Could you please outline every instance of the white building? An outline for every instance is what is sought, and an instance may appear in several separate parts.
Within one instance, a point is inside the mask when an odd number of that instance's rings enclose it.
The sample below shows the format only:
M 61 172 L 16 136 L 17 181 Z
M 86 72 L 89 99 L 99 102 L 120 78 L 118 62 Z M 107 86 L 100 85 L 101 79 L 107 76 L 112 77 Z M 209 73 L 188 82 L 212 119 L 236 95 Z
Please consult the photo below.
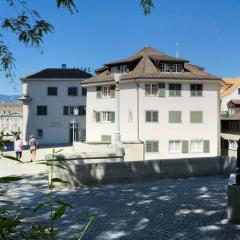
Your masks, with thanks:
M 219 96 L 221 84 L 221 79 L 205 72 L 203 68 L 190 64 L 188 60 L 168 56 L 150 47 L 146 47 L 134 55 L 126 59 L 106 64 L 101 68 L 96 71 L 97 75 L 83 82 L 82 85 L 87 88 L 87 142 L 105 142 L 110 141 L 117 128 L 116 118 L 117 119 L 115 91 L 114 73 L 121 73 L 120 84 L 120 129 L 121 139 L 123 143 L 130 142 L 143 142 L 145 146 L 144 150 L 143 159 L 198 157 L 218 156 L 220 148 L 219 144 L 220 124 L 219 114 L 220 108 L 220 101 Z
M 23 101 L 23 139 L 28 142 L 29 135 L 34 134 L 41 144 L 50 144 L 69 143 L 73 141 L 73 134 L 75 141 L 84 140 L 86 133 L 86 89 L 81 87 L 81 82 L 92 75 L 79 69 L 67 69 L 65 64 L 62 68 L 48 68 L 34 74 L 21 78 L 23 86 L 23 94 L 20 100 Z

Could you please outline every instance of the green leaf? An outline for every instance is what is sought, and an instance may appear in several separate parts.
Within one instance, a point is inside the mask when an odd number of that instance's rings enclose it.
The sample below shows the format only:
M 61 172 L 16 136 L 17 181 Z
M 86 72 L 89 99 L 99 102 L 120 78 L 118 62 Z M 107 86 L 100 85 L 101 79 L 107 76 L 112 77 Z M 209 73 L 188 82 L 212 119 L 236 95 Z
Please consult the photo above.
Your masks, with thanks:
M 58 207 L 55 212 L 53 216 L 53 221 L 57 221 L 58 219 L 62 217 L 62 216 L 65 212 L 67 206 L 66 205 L 62 205 Z
M 69 182 L 67 181 L 65 181 L 59 178 L 54 178 L 53 177 L 52 182 L 56 182 L 65 184 L 69 184 Z
M 18 220 L 5 220 L 1 221 L 0 219 L 0 226 L 1 228 L 6 227 L 17 226 L 22 224 L 22 222 Z
M 63 201 L 59 200 L 55 201 L 55 202 L 61 205 L 66 206 L 72 208 L 73 208 L 73 206 Z
M 9 176 L 7 177 L 0 177 L 0 183 L 8 183 L 21 180 L 24 178 L 21 177 Z
M 39 202 L 37 206 L 33 209 L 33 212 L 35 212 L 42 208 L 43 207 L 50 204 L 52 202 L 48 200 L 44 200 L 46 201 Z

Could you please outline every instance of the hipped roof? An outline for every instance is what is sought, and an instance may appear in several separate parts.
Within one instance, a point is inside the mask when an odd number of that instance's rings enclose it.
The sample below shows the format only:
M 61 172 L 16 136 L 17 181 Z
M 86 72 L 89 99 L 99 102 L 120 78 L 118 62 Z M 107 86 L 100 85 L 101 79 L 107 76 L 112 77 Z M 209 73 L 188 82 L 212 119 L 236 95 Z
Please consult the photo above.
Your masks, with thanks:
M 114 81 L 113 77 L 110 71 L 110 67 L 125 64 L 129 64 L 136 65 L 131 71 L 126 74 L 121 75 L 121 80 L 138 79 L 167 79 L 200 80 L 222 80 L 218 77 L 210 74 L 204 71 L 204 68 L 193 65 L 188 63 L 190 61 L 183 59 L 169 56 L 153 48 L 149 47 L 145 47 L 131 57 L 121 60 L 104 64 L 103 67 L 96 71 L 97 75 L 89 79 L 83 81 L 83 84 L 88 84 L 102 82 L 110 81 Z M 155 64 L 157 62 L 162 62 L 164 63 L 169 62 L 176 63 L 180 63 L 184 65 L 184 72 L 174 72 L 168 73 L 159 71 Z

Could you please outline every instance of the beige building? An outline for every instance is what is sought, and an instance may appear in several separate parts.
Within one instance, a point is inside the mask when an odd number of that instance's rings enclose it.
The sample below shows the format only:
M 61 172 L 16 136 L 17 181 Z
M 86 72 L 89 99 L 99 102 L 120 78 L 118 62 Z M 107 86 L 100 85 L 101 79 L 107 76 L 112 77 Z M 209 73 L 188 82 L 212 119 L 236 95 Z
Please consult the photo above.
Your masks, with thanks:
M 0 129 L 2 132 L 3 130 L 5 135 L 11 135 L 17 133 L 21 133 L 22 131 L 22 117 L 23 119 L 22 112 L 22 103 L 20 102 L 16 102 L 18 103 L 6 103 L 0 104 Z

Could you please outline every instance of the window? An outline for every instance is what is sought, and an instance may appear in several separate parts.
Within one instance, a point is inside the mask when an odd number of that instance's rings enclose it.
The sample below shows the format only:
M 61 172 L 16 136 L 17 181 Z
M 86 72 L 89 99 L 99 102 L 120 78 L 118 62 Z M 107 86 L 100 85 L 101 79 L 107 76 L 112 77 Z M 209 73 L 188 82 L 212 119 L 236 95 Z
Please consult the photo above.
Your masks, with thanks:
M 172 64 L 172 69 L 171 67 L 172 71 L 173 72 L 182 72 L 182 64 Z
M 150 153 L 154 153 L 159 151 L 159 142 L 157 141 L 147 141 L 145 142 L 146 152 Z
M 163 72 L 171 72 L 171 64 L 167 63 L 161 63 L 160 66 L 160 71 Z
M 112 75 L 116 73 L 118 73 L 118 66 L 113 66 L 115 67 L 111 67 L 111 73 Z
M 238 88 L 238 95 L 240 95 L 240 88 Z
M 101 112 L 95 112 L 95 116 L 96 122 L 110 122 L 114 123 L 115 121 L 115 112 L 107 111 L 103 111 Z
M 181 84 L 169 84 L 169 96 L 181 96 Z
M 202 84 L 191 84 L 190 87 L 191 92 L 191 96 L 202 96 L 202 91 L 203 87 Z
M 82 90 L 82 96 L 86 96 L 87 94 L 87 89 L 83 87 Z
M 111 135 L 101 135 L 101 141 L 104 142 L 111 142 Z
M 169 111 L 169 123 L 181 123 L 181 111 Z
M 48 87 L 47 92 L 48 96 L 57 96 L 58 95 L 58 91 L 57 87 Z
M 156 96 L 158 92 L 158 85 L 154 83 L 152 84 L 145 84 L 145 95 L 148 96 Z
M 203 112 L 201 111 L 191 111 L 190 114 L 190 123 L 202 123 L 203 121 Z
M 43 129 L 37 129 L 36 133 L 36 137 L 39 138 L 43 138 Z
M 37 106 L 37 115 L 47 115 L 47 106 Z
M 103 86 L 102 89 L 102 96 L 105 97 L 110 97 L 110 89 L 111 91 L 110 86 Z
M 76 87 L 68 87 L 68 96 L 77 96 L 78 94 L 78 88 Z
M 181 151 L 181 141 L 179 140 L 171 140 L 173 141 L 169 141 L 169 153 L 180 153 Z
M 148 122 L 158 122 L 158 111 L 146 111 L 145 114 L 145 121 Z
M 119 65 L 121 66 L 117 66 L 111 67 L 111 73 L 112 75 L 116 73 L 118 73 L 125 74 L 129 72 L 128 65 Z
M 191 140 L 190 144 L 190 148 L 192 153 L 199 153 L 203 152 L 203 140 Z

